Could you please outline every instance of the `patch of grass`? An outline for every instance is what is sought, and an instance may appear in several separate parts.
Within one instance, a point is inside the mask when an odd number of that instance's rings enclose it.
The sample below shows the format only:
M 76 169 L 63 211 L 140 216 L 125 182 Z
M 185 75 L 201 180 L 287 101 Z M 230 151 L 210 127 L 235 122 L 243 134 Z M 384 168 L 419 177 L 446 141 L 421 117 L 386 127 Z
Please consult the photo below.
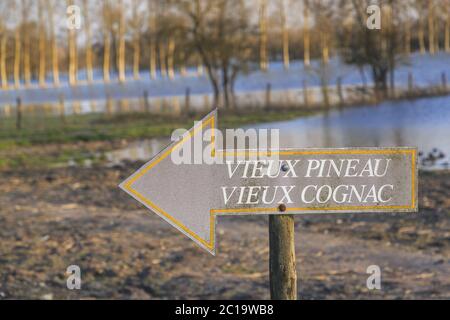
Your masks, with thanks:
M 65 117 L 63 122 L 60 117 L 43 116 L 35 118 L 28 116 L 24 117 L 21 130 L 16 129 L 15 118 L 2 119 L 0 125 L 0 151 L 18 146 L 29 146 L 38 144 L 83 142 L 92 141 L 110 141 L 122 139 L 135 139 L 161 137 L 170 135 L 174 129 L 182 127 L 190 128 L 195 120 L 200 119 L 204 114 L 191 114 L 187 116 L 181 117 L 140 113 L 131 113 L 110 116 L 103 114 L 95 114 L 73 115 Z M 318 110 L 290 109 L 257 110 L 232 112 L 224 111 L 220 113 L 219 123 L 221 128 L 234 128 L 255 123 L 285 120 L 317 113 Z
M 78 164 L 88 160 L 95 164 L 104 161 L 96 149 L 87 150 L 81 142 L 133 140 L 170 136 L 173 131 L 178 128 L 190 128 L 196 120 L 201 119 L 206 113 L 193 113 L 183 116 L 160 115 L 145 113 L 129 113 L 112 115 L 100 114 L 88 114 L 67 116 L 63 119 L 57 116 L 40 116 L 24 115 L 21 129 L 17 131 L 14 117 L 0 119 L 0 169 L 12 169 L 36 167 L 51 167 L 61 165 L 66 165 L 71 160 Z M 236 128 L 257 123 L 286 120 L 315 114 L 321 110 L 290 109 L 270 110 L 253 109 L 244 111 L 219 111 L 219 128 Z M 111 148 L 111 145 L 106 143 L 102 150 L 106 148 Z M 45 148 L 50 145 L 55 145 L 57 148 Z M 17 147 L 29 147 L 33 149 Z

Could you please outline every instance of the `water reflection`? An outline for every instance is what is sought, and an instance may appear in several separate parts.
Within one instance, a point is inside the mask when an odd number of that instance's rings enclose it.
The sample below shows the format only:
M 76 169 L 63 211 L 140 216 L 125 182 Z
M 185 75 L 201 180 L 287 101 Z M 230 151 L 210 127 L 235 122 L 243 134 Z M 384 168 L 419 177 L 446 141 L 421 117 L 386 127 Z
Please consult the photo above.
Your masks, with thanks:
M 386 102 L 377 106 L 366 106 L 334 111 L 307 118 L 301 118 L 289 121 L 268 123 L 255 126 L 258 128 L 280 128 L 280 144 L 282 148 L 335 147 L 378 147 L 401 146 L 418 147 L 420 152 L 419 165 L 424 169 L 439 169 L 450 168 L 450 97 L 418 99 L 414 101 Z M 132 143 L 125 148 L 108 153 L 106 157 L 110 163 L 118 163 L 124 160 L 149 160 L 158 153 L 169 143 L 169 139 L 150 139 Z
M 155 156 L 166 146 L 170 143 L 170 138 L 156 138 L 154 139 L 149 139 L 136 141 L 128 144 L 127 147 L 109 152 L 105 153 L 105 157 L 109 164 L 114 165 L 119 164 L 125 160 L 132 160 L 147 161 Z
M 377 106 L 367 106 L 334 111 L 312 117 L 259 125 L 258 128 L 280 128 L 281 147 L 369 147 L 408 146 L 417 147 L 421 153 L 420 164 L 424 167 L 449 167 L 450 143 L 450 97 L 437 97 L 412 101 L 386 102 Z

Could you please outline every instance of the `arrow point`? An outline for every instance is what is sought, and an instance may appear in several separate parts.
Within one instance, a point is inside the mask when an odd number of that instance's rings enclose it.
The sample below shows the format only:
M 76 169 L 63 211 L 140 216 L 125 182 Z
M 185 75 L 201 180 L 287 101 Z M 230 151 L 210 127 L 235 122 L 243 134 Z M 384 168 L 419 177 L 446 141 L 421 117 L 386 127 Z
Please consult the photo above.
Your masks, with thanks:
M 213 183 L 212 166 L 208 165 L 184 164 L 175 164 L 171 158 L 171 153 L 184 144 L 190 142 L 196 134 L 202 133 L 203 129 L 215 129 L 217 125 L 217 109 L 214 109 L 185 134 L 181 139 L 172 143 L 156 156 L 118 186 L 123 190 L 154 212 L 211 254 L 215 256 L 215 217 L 210 211 L 210 203 L 214 196 Z M 209 142 L 214 143 L 213 136 Z

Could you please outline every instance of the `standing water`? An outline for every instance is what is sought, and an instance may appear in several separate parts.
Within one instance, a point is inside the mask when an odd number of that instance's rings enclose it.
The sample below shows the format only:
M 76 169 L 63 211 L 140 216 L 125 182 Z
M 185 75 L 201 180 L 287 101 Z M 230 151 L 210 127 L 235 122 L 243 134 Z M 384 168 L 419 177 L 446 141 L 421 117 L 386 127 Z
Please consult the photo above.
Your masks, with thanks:
M 327 113 L 305 118 L 300 118 L 288 121 L 266 123 L 250 126 L 256 128 L 280 129 L 280 148 L 312 148 L 341 147 L 386 147 L 397 146 L 418 147 L 420 156 L 419 164 L 422 169 L 443 169 L 450 168 L 450 96 L 443 97 L 427 98 L 408 101 L 386 102 L 376 106 L 364 106 L 331 111 Z M 106 158 L 114 164 L 123 160 L 148 160 L 157 154 L 169 143 L 169 139 L 151 139 L 134 142 L 125 148 L 108 153 Z
M 257 128 L 276 128 L 280 130 L 280 148 L 337 147 L 389 147 L 394 146 L 417 147 L 420 155 L 419 163 L 422 168 L 449 168 L 450 144 L 450 96 L 445 97 L 427 98 L 408 101 L 390 101 L 374 106 L 365 106 L 332 111 L 328 113 L 306 118 L 301 118 L 289 121 L 277 122 L 258 125 Z

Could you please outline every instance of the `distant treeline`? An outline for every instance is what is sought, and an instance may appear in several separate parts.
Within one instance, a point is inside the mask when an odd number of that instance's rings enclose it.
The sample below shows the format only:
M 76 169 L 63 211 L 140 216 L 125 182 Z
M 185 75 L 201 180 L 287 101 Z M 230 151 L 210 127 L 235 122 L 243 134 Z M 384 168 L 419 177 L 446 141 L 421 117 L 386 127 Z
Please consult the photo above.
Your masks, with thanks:
M 352 0 L 133 0 L 1 0 L 0 5 L 0 80 L 3 89 L 28 85 L 37 80 L 40 86 L 60 85 L 63 73 L 73 86 L 80 81 L 94 81 L 94 71 L 101 71 L 103 81 L 110 82 L 112 73 L 117 74 L 120 81 L 126 81 L 127 73 L 131 71 L 133 79 L 139 79 L 143 70 L 149 71 L 149 77 L 174 77 L 175 73 L 185 74 L 188 67 L 209 77 L 216 97 L 223 95 L 226 106 L 232 104 L 233 85 L 238 72 L 270 68 L 270 61 L 282 61 L 287 69 L 291 60 L 303 60 L 307 67 L 312 59 L 319 59 L 325 67 L 333 55 L 340 55 L 347 62 L 358 66 L 371 65 L 374 84 L 386 91 L 389 73 L 393 74 L 397 63 L 414 51 L 433 54 L 441 50 L 450 52 L 449 15 L 450 1 L 430 0 L 388 0 L 382 1 Z M 378 4 L 380 8 L 381 30 L 369 30 L 365 22 L 370 15 L 366 9 L 372 4 Z

